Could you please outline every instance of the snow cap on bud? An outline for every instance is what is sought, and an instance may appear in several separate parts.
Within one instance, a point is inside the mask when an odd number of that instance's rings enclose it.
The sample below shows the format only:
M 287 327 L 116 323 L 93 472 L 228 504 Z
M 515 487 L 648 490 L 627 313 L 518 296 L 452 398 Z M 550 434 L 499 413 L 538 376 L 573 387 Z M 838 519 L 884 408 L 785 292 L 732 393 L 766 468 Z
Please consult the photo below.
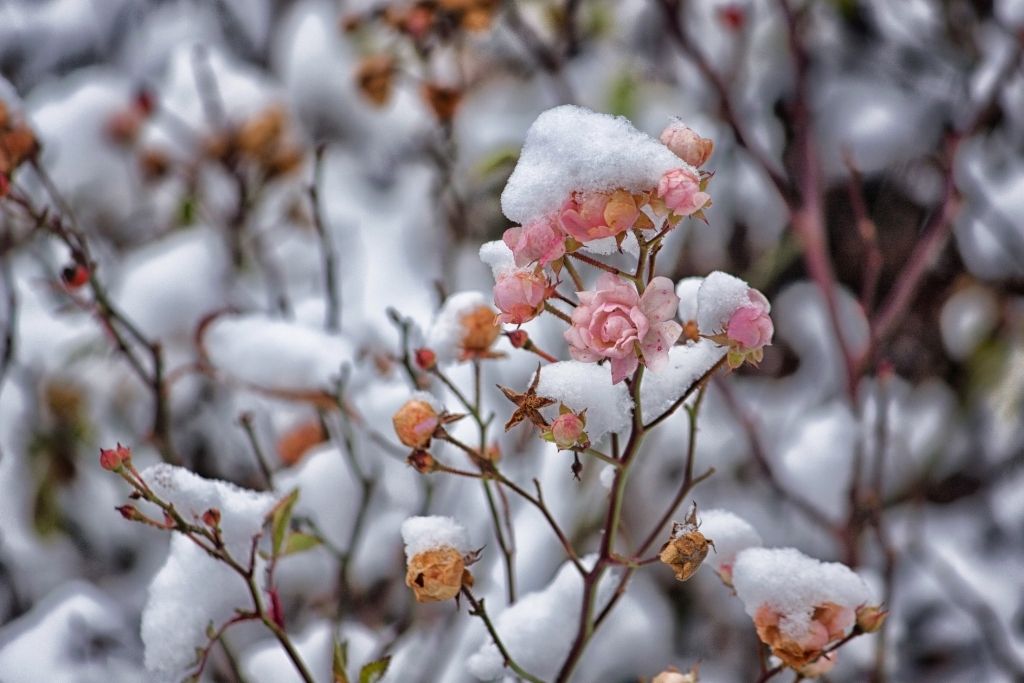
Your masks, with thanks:
M 865 633 L 873 633 L 879 630 L 883 625 L 888 615 L 888 610 L 883 610 L 880 606 L 862 605 L 855 610 L 856 627 Z
M 418 602 L 431 602 L 448 600 L 457 596 L 463 585 L 471 586 L 474 578 L 466 568 L 467 560 L 472 561 L 472 557 L 468 552 L 468 534 L 463 526 L 448 516 L 410 517 L 402 525 L 401 532 L 405 545 L 407 560 L 406 585 L 412 589 Z
M 672 568 L 677 580 L 685 581 L 692 577 L 702 564 L 708 553 L 709 545 L 713 545 L 713 541 L 707 540 L 699 530 L 696 514 L 696 506 L 694 504 L 684 523 L 674 522 L 673 527 L 669 541 L 664 544 L 659 555 L 660 561 Z
M 714 144 L 712 140 L 701 136 L 683 123 L 680 119 L 674 118 L 671 122 L 661 133 L 660 140 L 677 156 L 687 163 L 696 168 L 703 166 L 708 160 L 713 152 Z
M 416 366 L 422 370 L 431 370 L 436 364 L 437 360 L 435 352 L 429 348 L 423 347 L 415 350 L 414 354 Z
M 103 469 L 110 471 L 116 471 L 122 467 L 131 464 L 131 452 L 130 448 L 125 447 L 118 443 L 115 449 L 100 449 L 100 464 Z
M 589 447 L 589 440 L 585 431 L 586 421 L 586 411 L 577 414 L 562 404 L 559 416 L 552 422 L 550 428 L 543 434 L 544 438 L 555 443 L 560 450 L 568 450 Z
M 676 667 L 670 667 L 653 678 L 651 683 L 698 683 L 698 669 L 695 665 L 691 670 L 685 673 L 681 672 Z
M 439 413 L 431 403 L 421 398 L 414 398 L 407 401 L 393 416 L 393 426 L 397 436 L 402 443 L 410 448 L 419 449 L 427 445 L 440 423 Z

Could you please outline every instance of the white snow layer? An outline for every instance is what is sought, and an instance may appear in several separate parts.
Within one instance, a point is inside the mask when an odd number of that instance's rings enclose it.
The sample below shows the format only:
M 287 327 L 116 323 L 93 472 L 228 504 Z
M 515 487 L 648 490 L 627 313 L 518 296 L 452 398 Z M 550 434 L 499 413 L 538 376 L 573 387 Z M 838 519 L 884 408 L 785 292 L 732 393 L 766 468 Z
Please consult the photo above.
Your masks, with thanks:
M 410 559 L 420 553 L 434 549 L 451 547 L 464 554 L 471 550 L 468 533 L 464 526 L 451 517 L 441 516 L 414 516 L 405 520 L 401 527 L 401 534 L 405 544 L 406 558 Z
M 608 191 L 620 188 L 630 191 L 652 190 L 667 171 L 677 168 L 690 168 L 659 141 L 639 131 L 626 118 L 597 113 L 575 105 L 563 105 L 548 110 L 541 114 L 528 130 L 519 160 L 501 196 L 502 211 L 511 221 L 524 224 L 557 211 L 573 191 Z
M 625 383 L 612 384 L 609 367 L 576 361 L 562 361 L 542 367 L 536 394 L 558 400 L 576 412 L 586 410 L 586 430 L 591 441 L 596 442 L 607 433 L 621 431 L 630 425 L 632 410 L 632 402 Z
M 713 552 L 709 557 L 710 563 L 716 570 L 721 570 L 724 565 L 732 565 L 738 553 L 748 548 L 761 546 L 762 540 L 760 535 L 748 521 L 729 511 L 720 509 L 710 509 L 699 513 L 700 532 L 715 545 Z

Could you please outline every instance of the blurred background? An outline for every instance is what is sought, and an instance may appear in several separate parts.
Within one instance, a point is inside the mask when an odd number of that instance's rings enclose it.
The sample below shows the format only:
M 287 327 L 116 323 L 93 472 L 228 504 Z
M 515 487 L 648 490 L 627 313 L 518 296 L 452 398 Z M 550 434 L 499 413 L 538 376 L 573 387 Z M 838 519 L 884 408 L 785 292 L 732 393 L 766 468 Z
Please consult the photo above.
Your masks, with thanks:
M 892 612 L 884 633 L 850 643 L 829 681 L 1021 681 L 1024 673 L 1024 1 L 946 0 L 299 0 L 0 0 L 0 640 L 0 681 L 148 681 L 138 629 L 149 583 L 167 556 L 167 535 L 119 519 L 124 486 L 96 466 L 97 448 L 130 443 L 141 465 L 169 459 L 204 475 L 263 490 L 269 483 L 253 451 L 262 451 L 277 491 L 302 488 L 300 509 L 333 543 L 283 562 L 281 581 L 289 620 L 312 660 L 329 662 L 330 633 L 342 632 L 355 661 L 394 654 L 387 681 L 464 681 L 466 657 L 484 641 L 479 622 L 447 606 L 417 609 L 406 589 L 398 524 L 411 513 L 454 514 L 493 549 L 483 501 L 470 483 L 423 477 L 406 467 L 390 433 L 390 416 L 411 391 L 401 366 L 447 295 L 468 289 L 489 293 L 493 279 L 476 251 L 509 227 L 498 202 L 530 124 L 541 111 L 566 102 L 624 116 L 655 137 L 674 115 L 715 143 L 708 223 L 686 221 L 665 244 L 658 270 L 674 280 L 726 269 L 763 291 L 772 302 L 777 337 L 762 363 L 712 383 L 701 418 L 697 461 L 718 471 L 693 494 L 701 508 L 727 508 L 750 520 L 769 544 L 853 565 Z M 710 572 L 683 585 L 654 570 L 642 573 L 578 670 L 577 681 L 633 681 L 701 661 L 702 681 L 755 681 L 758 666 L 754 632 L 740 605 Z M 605 490 L 593 465 L 575 483 L 567 454 L 513 430 L 498 440 L 507 468 L 525 481 L 540 476 L 553 509 L 583 547 L 595 544 Z M 689 431 L 682 415 L 652 437 L 624 513 L 627 527 L 655 519 L 676 488 Z M 258 629 L 240 628 L 204 673 L 206 680 L 289 681 L 288 663 Z M 565 557 L 537 516 L 524 508 L 515 515 L 522 593 L 545 586 Z M 486 366 L 487 403 L 503 421 L 510 409 L 493 384 L 525 388 L 537 360 L 500 342 L 509 359 Z M 496 552 L 476 569 L 481 592 L 500 605 L 503 576 Z M 541 347 L 565 357 L 558 322 L 542 318 L 525 326 Z M 346 410 L 323 406 L 323 387 L 339 388 Z M 465 387 L 472 374 L 460 365 L 451 376 Z

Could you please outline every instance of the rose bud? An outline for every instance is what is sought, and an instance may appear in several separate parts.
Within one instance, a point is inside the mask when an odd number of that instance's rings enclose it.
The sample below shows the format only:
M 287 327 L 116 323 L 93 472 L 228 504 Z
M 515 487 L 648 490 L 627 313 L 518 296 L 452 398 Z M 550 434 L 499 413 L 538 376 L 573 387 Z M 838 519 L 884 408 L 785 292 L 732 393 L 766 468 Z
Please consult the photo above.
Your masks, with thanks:
M 440 423 L 439 415 L 432 405 L 426 401 L 419 399 L 410 399 L 393 415 L 393 425 L 397 436 L 404 445 L 414 449 L 419 449 L 429 444 L 434 432 Z
M 661 133 L 660 140 L 677 156 L 687 163 L 696 168 L 703 166 L 708 160 L 712 154 L 714 145 L 712 140 L 702 137 L 678 119 L 674 119 Z
M 864 605 L 856 609 L 856 626 L 862 631 L 866 633 L 873 633 L 879 630 L 883 625 L 888 615 L 888 611 L 884 610 L 879 606 L 874 606 Z
M 89 279 L 89 270 L 84 265 L 78 264 L 71 264 L 62 269 L 61 274 L 62 281 L 67 288 L 72 289 L 76 289 L 87 283 Z
M 692 577 L 707 556 L 709 547 L 713 542 L 705 538 L 698 528 L 696 517 L 696 506 L 694 506 L 686 519 L 685 523 L 674 522 L 670 540 L 662 547 L 659 556 L 661 562 L 671 567 L 677 580 L 685 581 Z
M 415 362 L 418 368 L 422 370 L 429 370 L 436 366 L 437 361 L 435 352 L 433 350 L 424 347 L 415 350 L 414 355 Z
M 463 315 L 460 321 L 463 329 L 463 335 L 461 341 L 461 348 L 468 357 L 485 355 L 500 335 L 501 328 L 497 321 L 497 313 L 489 306 L 484 305 L 478 307 Z

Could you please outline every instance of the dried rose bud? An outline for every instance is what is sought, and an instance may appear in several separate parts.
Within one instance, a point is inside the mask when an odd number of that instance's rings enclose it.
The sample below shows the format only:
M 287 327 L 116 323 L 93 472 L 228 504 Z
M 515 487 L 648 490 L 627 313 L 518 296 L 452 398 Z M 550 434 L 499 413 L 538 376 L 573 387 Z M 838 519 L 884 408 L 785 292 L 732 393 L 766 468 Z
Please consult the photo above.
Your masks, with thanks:
M 686 581 L 694 575 L 708 554 L 709 546 L 713 544 L 699 531 L 696 518 L 696 506 L 694 506 L 686 519 L 685 523 L 674 522 L 670 540 L 662 547 L 659 556 L 661 562 L 671 567 L 677 580 Z
M 152 181 L 161 179 L 169 172 L 171 165 L 170 159 L 165 153 L 156 149 L 150 148 L 142 150 L 138 157 L 138 163 L 140 171 L 144 179 L 148 181 Z
M 38 143 L 31 129 L 20 123 L 6 130 L 0 130 L 0 174 L 8 175 L 23 162 L 33 156 L 38 150 Z
M 485 450 L 483 454 L 484 459 L 492 463 L 496 463 L 500 461 L 502 455 L 500 445 L 496 442 L 492 442 Z
M 80 264 L 71 264 L 62 269 L 61 274 L 61 279 L 65 286 L 71 289 L 75 289 L 79 288 L 88 282 L 90 274 L 88 268 Z
M 287 122 L 286 112 L 281 105 L 272 105 L 245 121 L 236 133 L 236 142 L 240 152 L 254 159 L 264 159 L 268 158 L 281 139 Z
M 111 114 L 105 124 L 105 134 L 110 141 L 119 145 L 131 145 L 136 139 L 143 122 L 143 116 L 133 107 L 118 110 Z
M 406 402 L 393 416 L 393 423 L 394 429 L 401 442 L 410 448 L 419 449 L 428 445 L 436 429 L 440 423 L 439 415 L 428 402 L 418 399 L 413 399 Z
M 674 154 L 687 163 L 696 168 L 703 166 L 709 159 L 713 151 L 714 144 L 712 140 L 703 137 L 675 118 L 662 132 L 659 140 L 668 147 Z
M 379 54 L 364 58 L 358 66 L 355 77 L 358 88 L 365 98 L 371 102 L 374 106 L 383 107 L 390 99 L 394 77 L 397 70 L 395 59 L 389 54 Z
M 459 593 L 464 582 L 472 586 L 472 576 L 465 568 L 464 557 L 455 548 L 448 546 L 422 552 L 413 556 L 408 563 L 406 579 L 406 585 L 412 589 L 418 602 L 442 601 L 454 598 Z
M 429 370 L 436 366 L 437 359 L 436 354 L 433 350 L 424 347 L 415 350 L 414 355 L 415 362 L 418 368 L 422 370 Z
M 696 342 L 700 340 L 700 333 L 696 321 L 692 320 L 687 320 L 683 326 L 683 338 L 688 341 L 692 341 Z
M 497 321 L 497 314 L 490 306 L 481 305 L 462 316 L 460 321 L 463 329 L 463 336 L 461 340 L 461 348 L 470 356 L 474 355 L 485 354 L 501 334 L 501 328 Z
M 883 625 L 888 615 L 888 611 L 883 609 L 879 606 L 874 606 L 864 605 L 856 609 L 856 626 L 862 631 L 866 633 L 873 633 L 879 630 Z
M 421 89 L 421 94 L 424 100 L 441 123 L 448 123 L 453 119 L 463 94 L 459 89 L 440 85 L 433 83 L 425 83 Z
M 209 508 L 202 515 L 202 520 L 205 525 L 212 528 L 215 528 L 219 526 L 221 519 L 221 513 L 219 509 L 215 508 Z
M 426 451 L 417 449 L 410 454 L 407 459 L 407 463 L 419 472 L 423 474 L 428 474 L 434 471 L 437 465 L 436 461 L 430 453 Z
M 698 669 L 695 665 L 691 670 L 685 673 L 681 672 L 676 667 L 670 667 L 653 678 L 652 683 L 698 683 Z
M 327 436 L 319 419 L 310 419 L 295 426 L 281 435 L 276 444 L 278 456 L 283 464 L 287 466 L 295 465 L 313 448 L 326 440 Z
M 100 449 L 100 463 L 102 468 L 110 471 L 114 471 L 122 467 L 131 465 L 131 452 L 130 448 L 125 447 L 118 443 L 115 449 Z

